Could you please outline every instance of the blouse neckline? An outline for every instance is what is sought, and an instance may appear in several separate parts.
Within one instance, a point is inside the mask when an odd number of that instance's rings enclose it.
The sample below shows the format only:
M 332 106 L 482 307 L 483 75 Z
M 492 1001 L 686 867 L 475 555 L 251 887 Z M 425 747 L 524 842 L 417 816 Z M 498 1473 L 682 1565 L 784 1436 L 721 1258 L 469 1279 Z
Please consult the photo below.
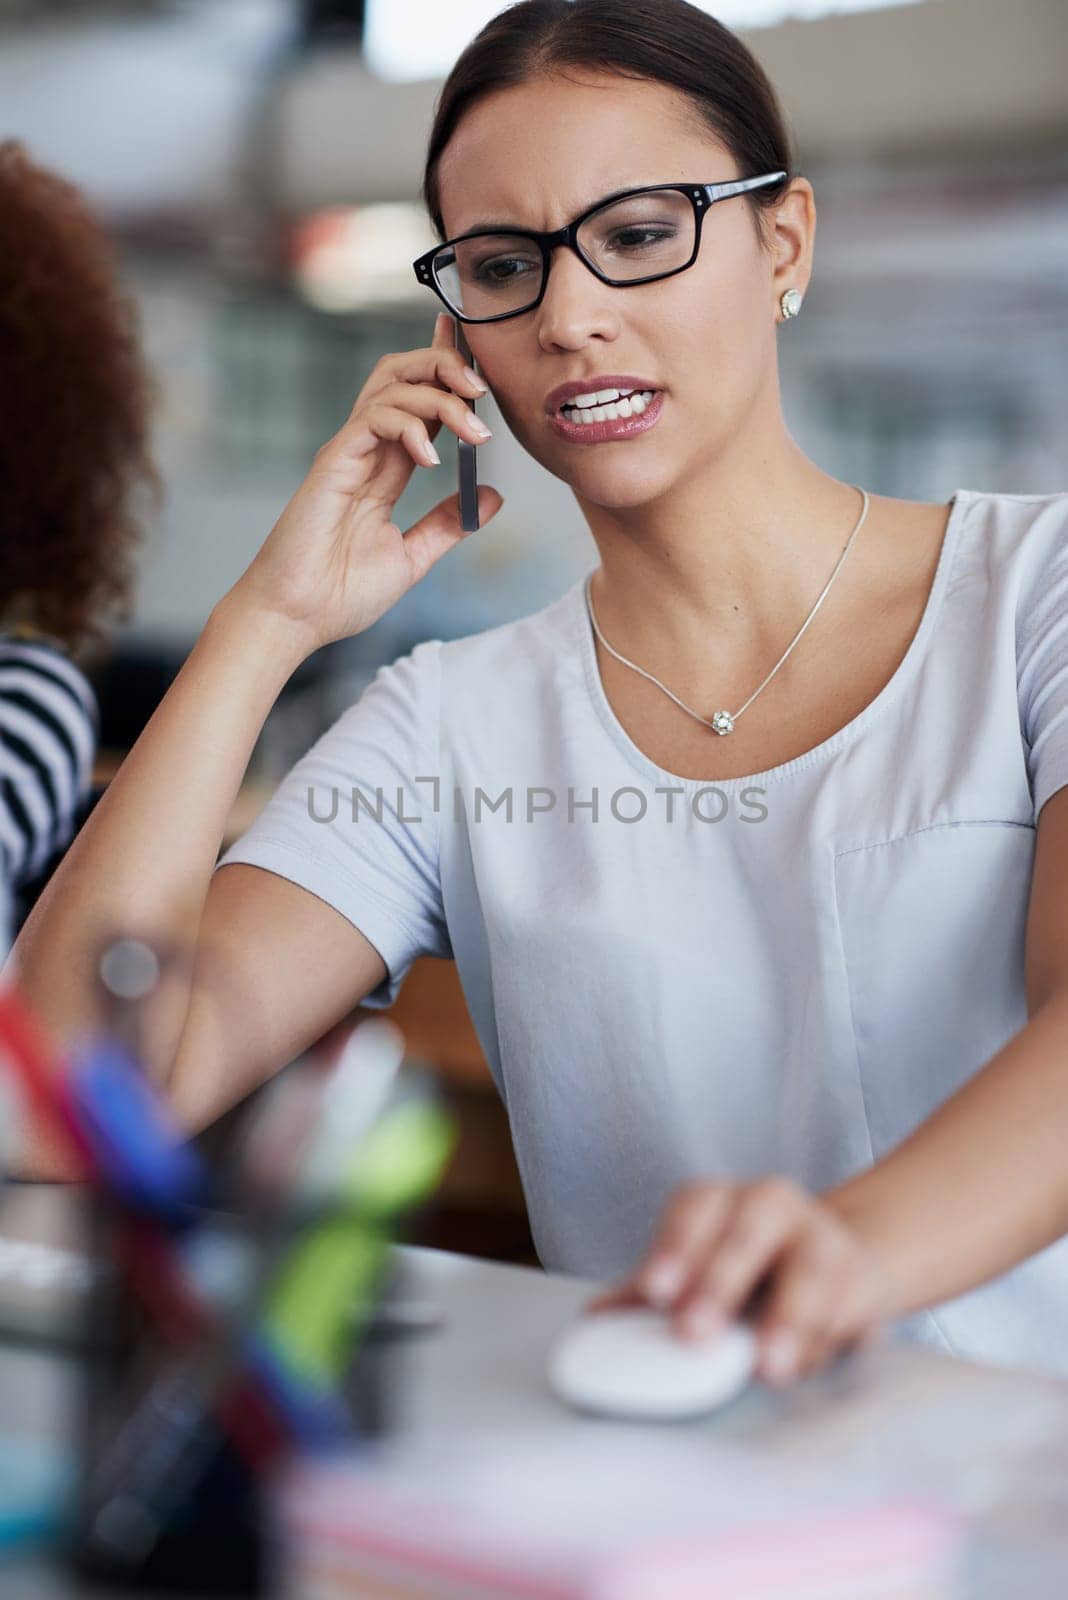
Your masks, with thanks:
M 915 674 L 934 629 L 946 591 L 965 511 L 975 498 L 975 491 L 957 488 L 947 503 L 950 510 L 934 575 L 922 617 L 902 660 L 877 696 L 850 721 L 829 738 L 793 759 L 753 774 L 714 780 L 686 778 L 657 765 L 638 748 L 617 718 L 605 693 L 596 654 L 595 637 L 589 612 L 588 589 L 592 570 L 572 588 L 572 607 L 588 691 L 600 721 L 629 762 L 650 777 L 684 788 L 689 794 L 712 787 L 728 791 L 759 782 L 778 782 L 825 760 L 854 740 L 896 700 Z

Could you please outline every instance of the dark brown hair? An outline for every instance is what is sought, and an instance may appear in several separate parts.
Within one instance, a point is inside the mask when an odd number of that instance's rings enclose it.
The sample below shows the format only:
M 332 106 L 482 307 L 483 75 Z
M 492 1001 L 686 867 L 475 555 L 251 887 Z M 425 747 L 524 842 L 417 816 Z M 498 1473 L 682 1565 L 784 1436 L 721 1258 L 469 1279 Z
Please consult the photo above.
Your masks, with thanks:
M 105 613 L 129 616 L 132 548 L 142 529 L 131 500 L 135 487 L 148 486 L 158 503 L 162 484 L 149 450 L 150 409 L 157 392 L 141 357 L 136 306 L 121 291 L 116 262 L 107 234 L 76 187 L 33 163 L 18 140 L 0 141 L 0 630 L 21 626 L 55 637 L 74 655 L 101 642 Z
M 767 243 L 762 227 L 764 214 L 777 203 L 796 173 L 791 137 L 774 88 L 758 61 L 733 32 L 686 0 L 520 0 L 494 16 L 459 55 L 438 96 L 427 152 L 422 192 L 430 220 L 440 240 L 445 238 L 438 182 L 439 160 L 464 111 L 482 96 L 499 89 L 578 68 L 661 82 L 684 93 L 699 119 L 735 156 L 741 178 L 783 169 L 787 176 L 778 184 L 744 194 L 760 240 Z

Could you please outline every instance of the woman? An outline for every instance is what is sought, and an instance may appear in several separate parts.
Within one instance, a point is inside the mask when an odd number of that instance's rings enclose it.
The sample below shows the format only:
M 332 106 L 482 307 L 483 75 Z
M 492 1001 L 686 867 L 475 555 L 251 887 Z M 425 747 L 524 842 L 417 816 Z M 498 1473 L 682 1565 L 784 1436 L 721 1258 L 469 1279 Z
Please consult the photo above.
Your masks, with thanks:
M 141 361 L 131 302 L 122 298 L 109 240 L 77 188 L 32 161 L 19 141 L 0 141 L 0 852 L 0 940 L 5 953 L 24 910 L 61 856 L 87 808 L 98 725 L 97 701 L 82 666 L 103 639 L 109 610 L 128 607 L 131 549 L 138 530 L 129 495 L 139 479 L 159 487 L 147 448 L 149 384 Z
M 539 243 L 526 235 L 445 250 L 431 281 L 466 314 L 469 345 L 515 438 L 575 493 L 601 555 L 590 577 L 539 613 L 461 640 L 425 642 L 387 667 L 286 777 L 266 811 L 215 867 L 224 822 L 264 718 L 292 670 L 318 646 L 369 627 L 462 538 L 453 493 L 403 534 L 390 511 L 442 424 L 477 443 L 469 402 L 481 391 L 442 312 L 429 347 L 383 357 L 245 574 L 218 602 L 188 662 L 85 829 L 16 947 L 23 980 L 56 1029 L 71 1031 L 90 1011 L 82 951 L 104 920 L 153 934 L 195 929 L 204 984 L 174 990 L 153 1021 L 159 1071 L 189 1128 L 203 1126 L 358 1004 L 388 1006 L 415 955 L 452 955 L 510 1119 L 539 1256 L 548 1268 L 617 1279 L 606 1298 L 659 1302 L 680 1335 L 744 1310 L 757 1322 L 762 1372 L 773 1382 L 810 1371 L 892 1319 L 958 1353 L 1064 1369 L 1068 1276 L 1064 1063 L 1068 1049 L 1068 930 L 1058 884 L 1067 864 L 1068 709 L 1068 497 L 957 493 L 947 506 L 874 497 L 823 472 L 790 438 L 779 407 L 776 336 L 810 283 L 815 214 L 811 184 L 796 174 L 774 91 L 737 37 L 683 0 L 526 0 L 497 16 L 466 49 L 443 88 L 430 142 L 424 196 L 442 244 L 479 229 L 556 230 L 622 191 L 676 185 L 578 231 L 582 254 L 556 238 L 542 283 Z M 642 427 L 559 419 L 560 390 L 656 392 Z M 484 525 L 503 502 L 480 489 Z

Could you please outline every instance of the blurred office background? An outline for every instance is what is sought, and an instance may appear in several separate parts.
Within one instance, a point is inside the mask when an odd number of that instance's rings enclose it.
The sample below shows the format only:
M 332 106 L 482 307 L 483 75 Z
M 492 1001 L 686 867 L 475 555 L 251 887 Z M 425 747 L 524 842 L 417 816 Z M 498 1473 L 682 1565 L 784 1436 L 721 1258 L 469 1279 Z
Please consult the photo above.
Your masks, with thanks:
M 94 669 L 103 712 L 100 786 L 137 735 L 218 599 L 252 558 L 322 442 L 339 427 L 379 355 L 429 342 L 438 302 L 415 282 L 409 262 L 434 241 L 417 197 L 433 102 L 450 61 L 500 4 L 476 0 L 0 0 L 0 137 L 20 137 L 33 157 L 81 185 L 112 228 L 162 391 L 156 443 L 168 498 L 142 549 L 135 612 Z M 1062 0 L 727 0 L 707 7 L 747 39 L 780 91 L 819 210 L 815 270 L 802 317 L 780 332 L 783 404 L 793 435 L 827 470 L 887 495 L 944 501 L 957 486 L 1031 493 L 1065 489 L 1068 394 L 1068 5 Z M 543 606 L 594 563 L 597 553 L 567 489 L 524 456 L 487 400 L 493 443 L 480 449 L 480 477 L 500 488 L 507 504 L 486 532 L 457 548 L 368 633 L 319 653 L 291 682 L 263 731 L 230 832 L 240 831 L 279 776 L 386 662 L 426 637 L 457 637 Z M 449 963 L 417 962 L 394 1011 L 417 1053 L 441 1071 L 463 1113 L 465 1145 L 452 1182 L 452 1243 L 493 1254 L 529 1256 L 507 1135 Z M 396 514 L 406 527 L 455 483 L 454 438 L 443 431 L 441 469 L 415 472 Z

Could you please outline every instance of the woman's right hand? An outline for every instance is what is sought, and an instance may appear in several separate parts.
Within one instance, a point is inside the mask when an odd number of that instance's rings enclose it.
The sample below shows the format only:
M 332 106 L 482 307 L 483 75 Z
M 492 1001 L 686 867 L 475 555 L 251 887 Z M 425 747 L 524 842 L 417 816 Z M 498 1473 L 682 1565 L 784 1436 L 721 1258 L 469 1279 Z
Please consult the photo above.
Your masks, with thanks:
M 313 465 L 249 567 L 231 590 L 261 610 L 294 625 L 309 654 L 320 646 L 364 631 L 392 607 L 449 550 L 466 536 L 460 525 L 458 491 L 444 498 L 404 533 L 390 518 L 415 464 L 432 465 L 424 450 L 444 423 L 473 444 L 484 442 L 465 397 L 477 398 L 483 392 L 464 375 L 464 360 L 456 347 L 454 320 L 441 312 L 429 347 L 385 355 L 377 362 L 343 427 L 317 452 Z M 480 525 L 496 514 L 504 500 L 491 486 L 478 487 Z

